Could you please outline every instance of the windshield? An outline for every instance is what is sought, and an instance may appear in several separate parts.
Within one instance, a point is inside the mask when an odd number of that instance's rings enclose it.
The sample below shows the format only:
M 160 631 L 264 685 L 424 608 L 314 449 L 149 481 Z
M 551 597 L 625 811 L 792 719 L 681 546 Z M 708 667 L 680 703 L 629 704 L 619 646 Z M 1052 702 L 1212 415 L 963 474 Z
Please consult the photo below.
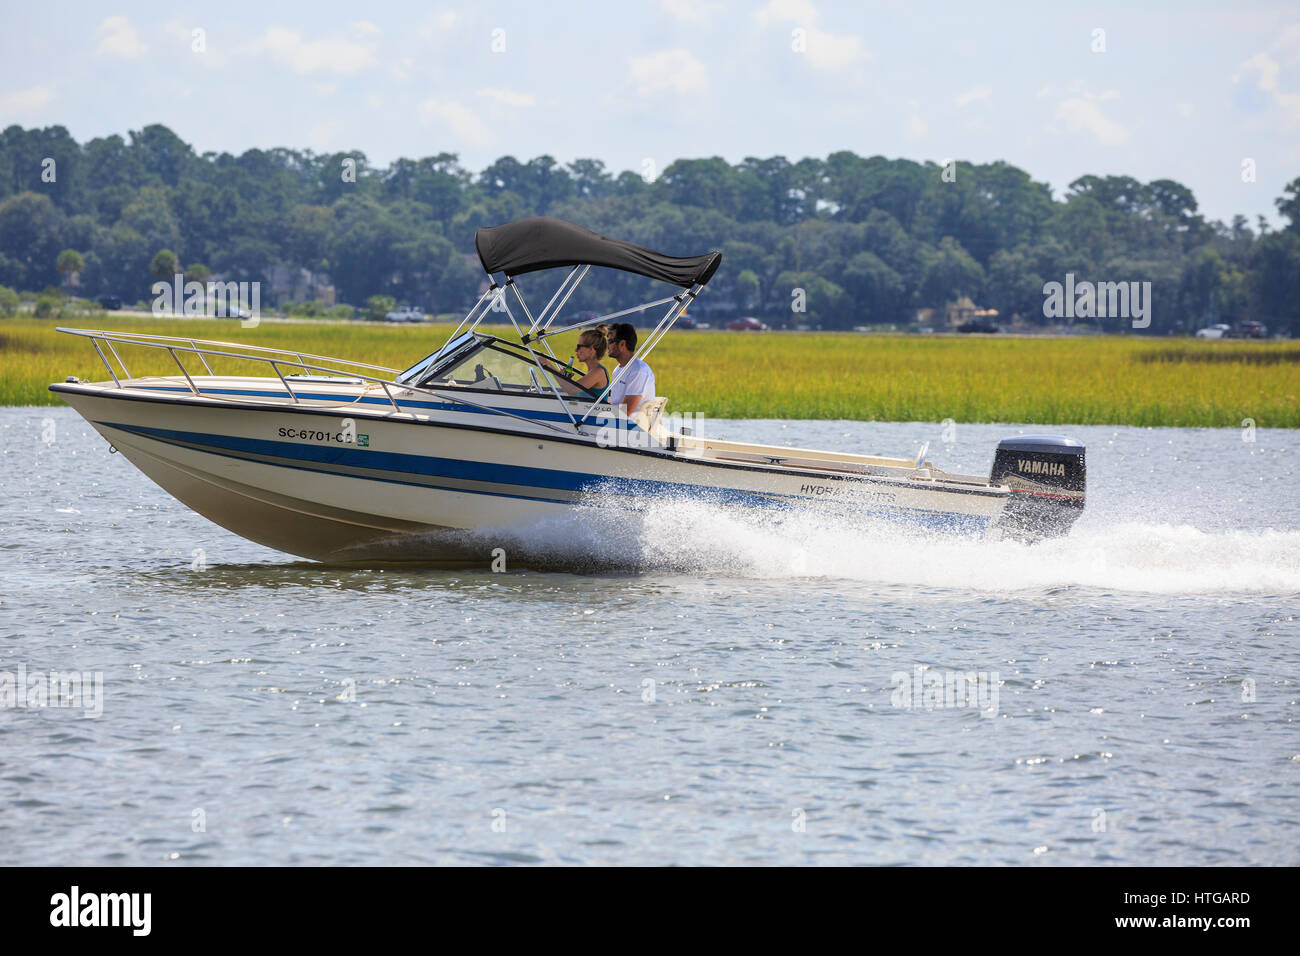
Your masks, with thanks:
M 400 379 L 403 383 L 433 388 L 460 387 L 508 392 L 554 395 L 554 389 L 570 399 L 590 398 L 562 375 L 539 368 L 528 351 L 509 346 L 494 339 L 483 339 L 470 335 L 451 344 L 405 372 Z
M 436 352 L 424 358 L 397 376 L 396 381 L 403 384 L 417 384 L 445 357 L 466 349 L 471 346 L 476 345 L 479 341 L 473 333 L 468 332 L 445 344 Z

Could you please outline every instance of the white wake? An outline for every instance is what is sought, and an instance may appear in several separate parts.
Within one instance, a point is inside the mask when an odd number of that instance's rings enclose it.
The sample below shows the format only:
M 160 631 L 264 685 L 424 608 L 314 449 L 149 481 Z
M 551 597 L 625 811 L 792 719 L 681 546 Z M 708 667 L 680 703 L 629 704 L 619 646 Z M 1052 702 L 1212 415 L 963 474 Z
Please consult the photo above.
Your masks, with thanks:
M 1289 530 L 1202 531 L 1190 525 L 1126 521 L 1098 525 L 1082 522 L 1067 536 L 1034 544 L 903 530 L 891 523 L 848 524 L 809 512 L 773 513 L 679 500 L 662 500 L 639 513 L 588 507 L 574 510 L 572 518 L 545 521 L 520 529 L 485 533 L 482 541 L 503 547 L 520 562 L 579 571 L 669 571 L 758 578 L 838 578 L 889 585 L 1004 591 L 1072 587 L 1168 594 L 1227 592 L 1300 594 L 1300 532 Z

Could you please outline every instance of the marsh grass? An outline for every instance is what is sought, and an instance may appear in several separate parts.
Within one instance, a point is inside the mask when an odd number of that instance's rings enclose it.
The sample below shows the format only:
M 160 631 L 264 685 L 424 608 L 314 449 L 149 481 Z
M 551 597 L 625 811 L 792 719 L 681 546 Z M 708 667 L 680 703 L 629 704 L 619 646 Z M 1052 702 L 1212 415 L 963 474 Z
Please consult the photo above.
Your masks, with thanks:
M 659 391 L 670 398 L 670 409 L 717 418 L 842 419 L 896 421 L 1025 422 L 1040 424 L 1117 424 L 1142 426 L 1237 427 L 1248 417 L 1260 427 L 1300 427 L 1300 343 L 1162 341 L 1135 337 L 1042 338 L 926 337 L 820 333 L 753 334 L 716 331 L 676 331 L 651 356 Z M 333 322 L 280 324 L 265 321 L 256 329 L 242 329 L 236 321 L 96 317 L 95 327 L 219 340 L 352 358 L 400 370 L 443 344 L 452 325 L 396 326 Z M 46 388 L 72 374 L 94 382 L 110 378 L 87 339 L 57 333 L 51 321 L 19 318 L 0 321 L 0 405 L 57 405 L 60 400 Z M 133 376 L 176 374 L 175 365 L 164 352 L 118 347 Z M 273 374 L 265 365 L 224 361 L 213 366 L 218 374 Z M 567 360 L 577 338 L 572 334 L 554 340 L 555 353 Z M 190 374 L 204 373 L 197 359 L 188 359 Z

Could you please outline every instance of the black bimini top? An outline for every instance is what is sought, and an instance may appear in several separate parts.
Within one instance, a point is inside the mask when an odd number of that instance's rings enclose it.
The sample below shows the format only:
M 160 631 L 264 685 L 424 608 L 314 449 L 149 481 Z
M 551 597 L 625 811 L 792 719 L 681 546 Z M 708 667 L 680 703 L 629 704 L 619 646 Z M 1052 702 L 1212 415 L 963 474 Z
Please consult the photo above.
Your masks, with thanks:
M 532 217 L 476 231 L 475 242 L 481 263 L 489 274 L 503 272 L 509 277 L 546 269 L 582 265 L 609 267 L 663 281 L 686 288 L 705 283 L 713 276 L 721 262 L 721 253 L 716 251 L 693 257 L 673 257 L 623 241 L 605 237 L 567 221 L 548 217 Z

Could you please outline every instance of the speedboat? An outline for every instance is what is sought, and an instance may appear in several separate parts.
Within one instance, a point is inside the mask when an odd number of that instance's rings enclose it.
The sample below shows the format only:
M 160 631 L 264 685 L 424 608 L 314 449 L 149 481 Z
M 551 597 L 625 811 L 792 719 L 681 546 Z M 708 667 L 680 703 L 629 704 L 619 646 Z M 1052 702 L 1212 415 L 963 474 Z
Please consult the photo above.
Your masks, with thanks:
M 630 417 L 607 401 L 619 373 L 602 393 L 591 395 L 576 384 L 580 372 L 553 352 L 553 337 L 654 309 L 652 330 L 639 342 L 637 357 L 648 356 L 702 291 L 721 263 L 721 253 L 673 257 L 553 218 L 531 218 L 478 230 L 475 244 L 488 281 L 474 306 L 441 348 L 402 370 L 313 354 L 222 342 L 101 330 L 60 329 L 89 339 L 109 373 L 110 381 L 67 380 L 49 387 L 83 416 L 106 440 L 159 486 L 201 515 L 239 535 L 282 552 L 323 561 L 381 560 L 415 541 L 419 558 L 433 564 L 483 562 L 494 535 L 576 517 L 580 508 L 643 509 L 659 501 L 688 501 L 780 512 L 813 509 L 845 519 L 1030 540 L 1067 533 L 1085 501 L 1085 449 L 1079 441 L 1059 436 L 1012 436 L 996 446 L 989 476 L 948 473 L 921 454 L 895 457 L 718 440 L 696 433 L 693 420 L 668 414 L 664 397 L 643 401 Z M 565 325 L 558 316 L 592 267 L 633 273 L 670 286 L 664 298 Z M 519 288 L 518 276 L 567 268 L 546 306 L 534 315 Z M 140 348 L 169 353 L 179 369 L 176 375 L 132 377 L 122 356 Z M 491 312 L 505 313 L 508 333 L 488 334 L 481 324 Z M 247 372 L 251 361 L 267 375 L 217 374 L 222 364 Z

